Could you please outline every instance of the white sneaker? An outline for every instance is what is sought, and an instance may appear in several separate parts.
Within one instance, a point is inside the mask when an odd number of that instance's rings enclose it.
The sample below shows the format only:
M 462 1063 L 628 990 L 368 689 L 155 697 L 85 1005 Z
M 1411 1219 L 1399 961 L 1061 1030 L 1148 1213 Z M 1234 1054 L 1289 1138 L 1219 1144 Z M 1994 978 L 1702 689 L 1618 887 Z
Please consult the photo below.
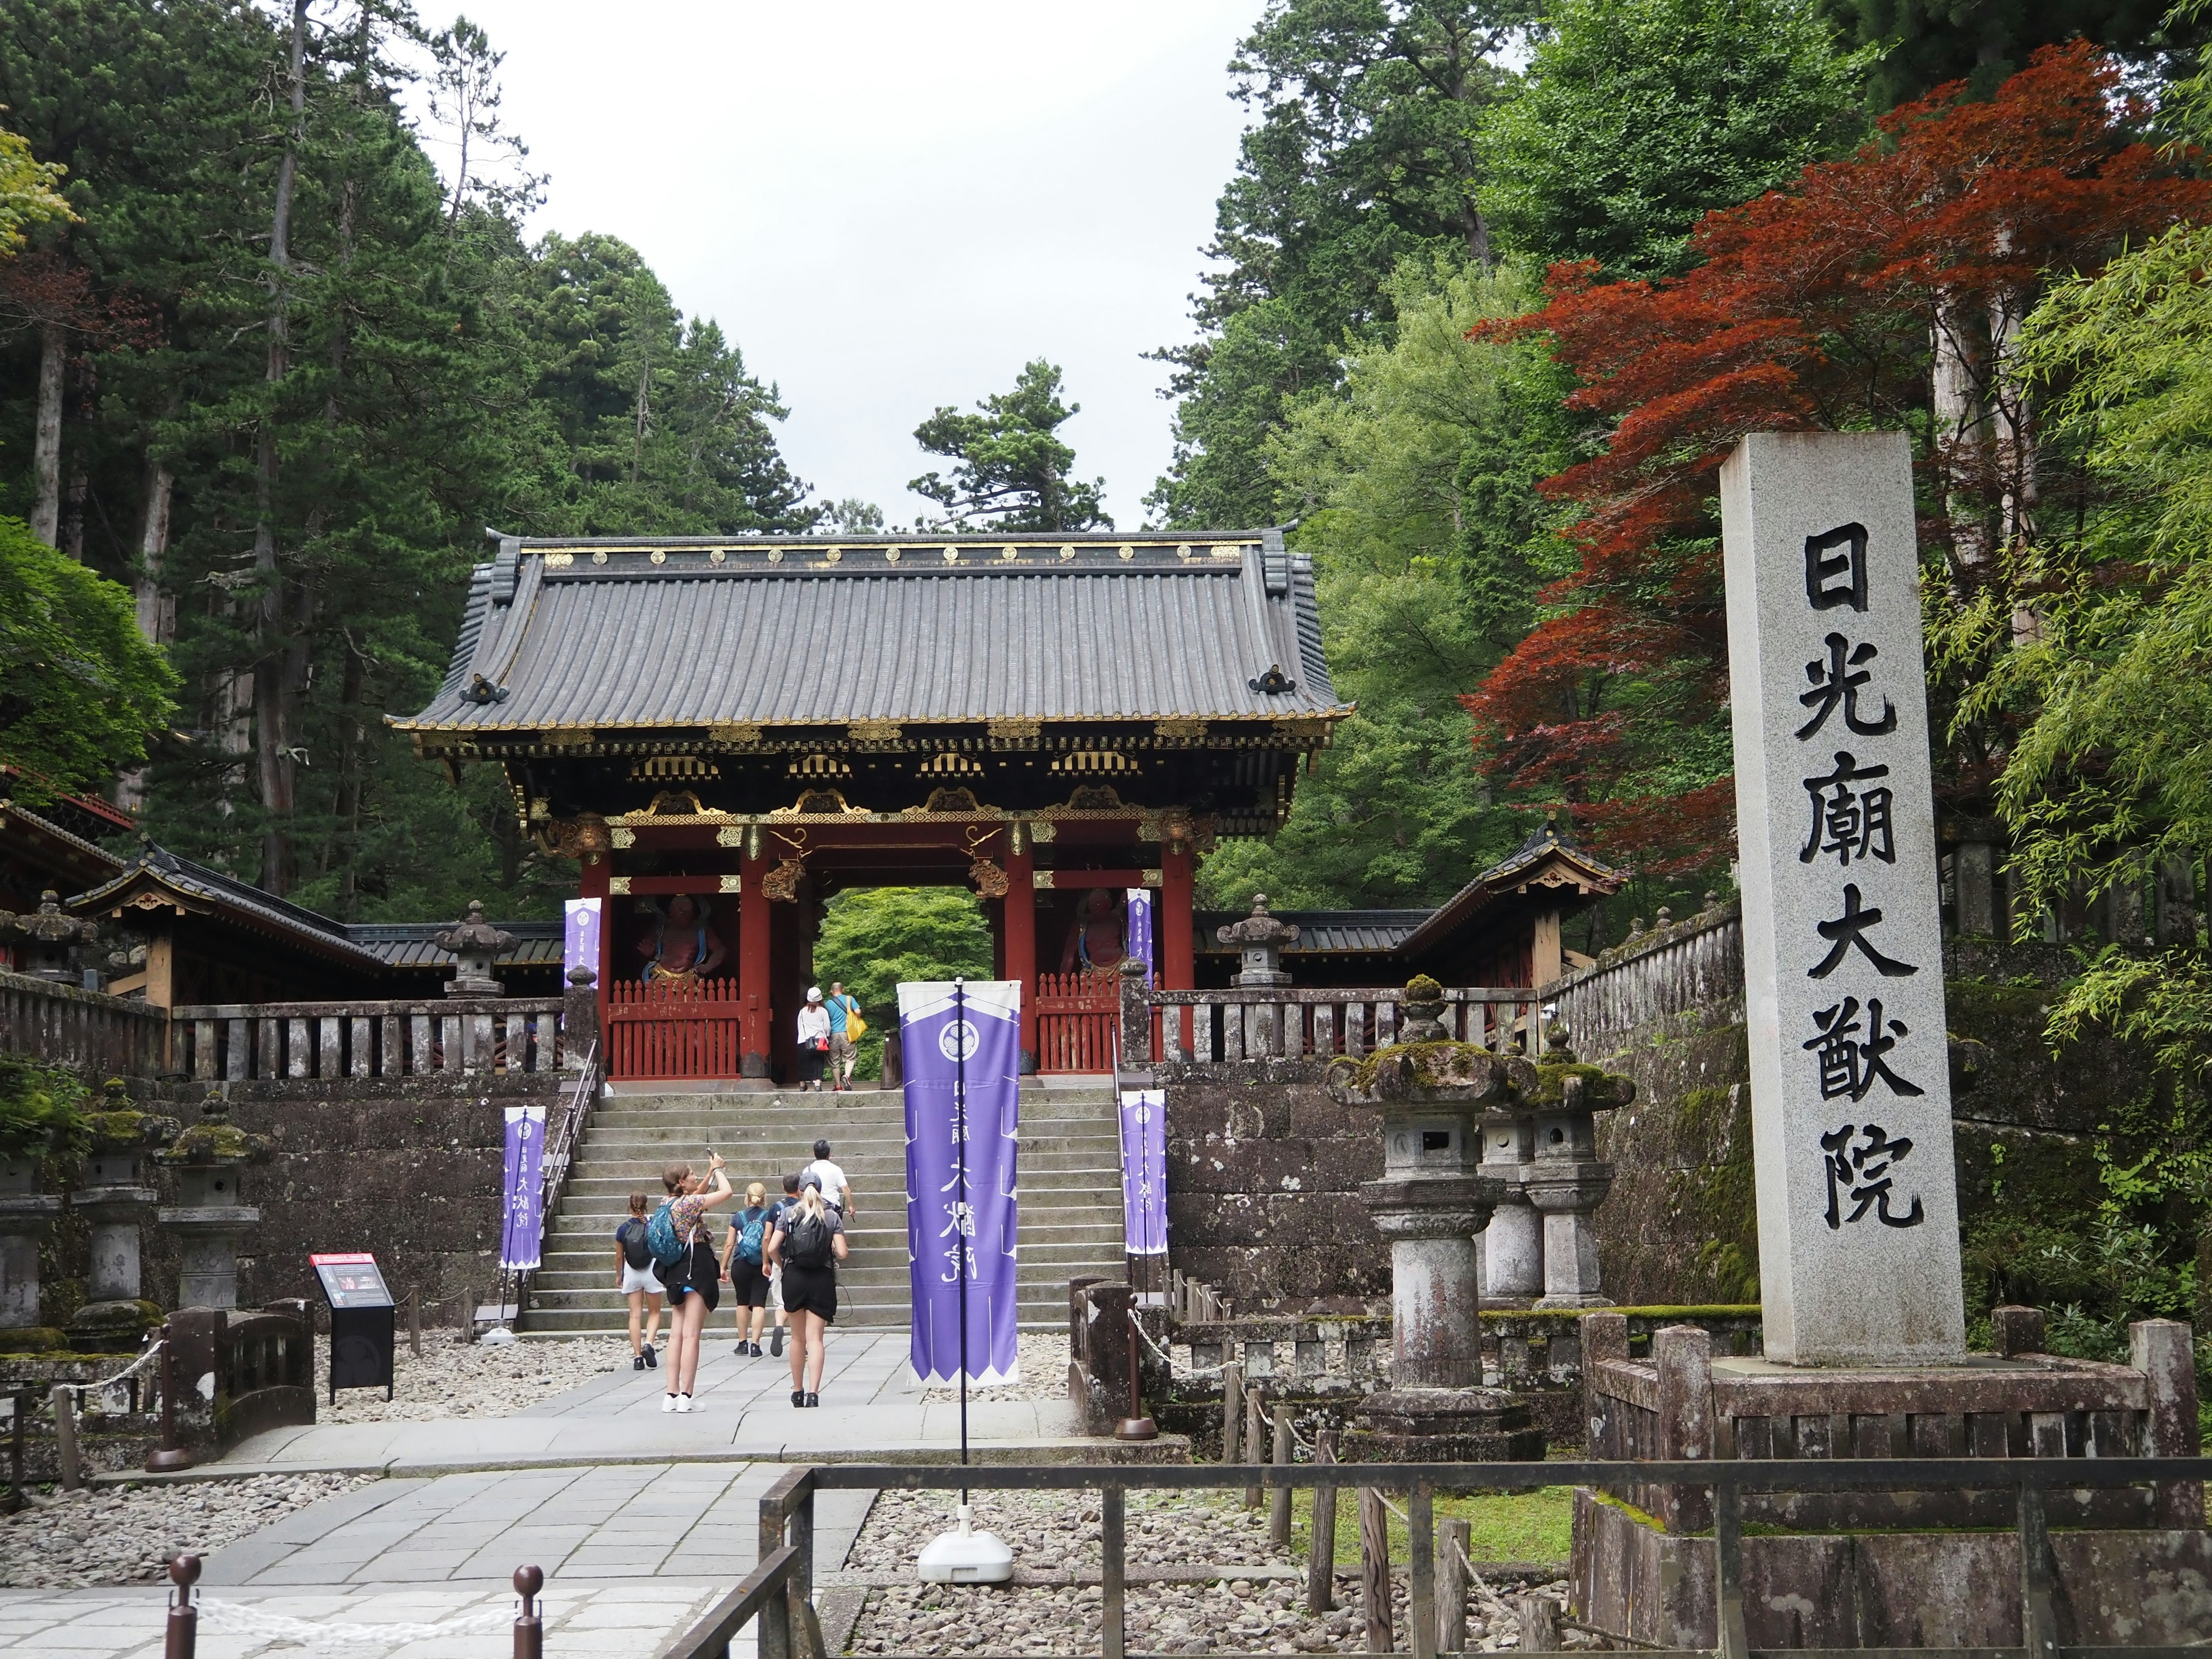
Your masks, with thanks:
M 678 1395 L 665 1393 L 660 1410 L 665 1413 L 672 1413 L 679 1409 L 677 1402 Z
M 680 1394 L 675 1397 L 674 1410 L 678 1413 L 690 1413 L 694 1410 L 692 1397 L 688 1394 Z

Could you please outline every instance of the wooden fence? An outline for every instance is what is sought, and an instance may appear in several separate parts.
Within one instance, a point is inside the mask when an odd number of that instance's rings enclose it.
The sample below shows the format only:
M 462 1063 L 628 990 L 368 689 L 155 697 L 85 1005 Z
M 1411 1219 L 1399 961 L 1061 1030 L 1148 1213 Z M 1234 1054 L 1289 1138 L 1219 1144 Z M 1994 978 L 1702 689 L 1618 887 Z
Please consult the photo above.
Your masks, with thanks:
M 153 1076 L 161 1067 L 168 1023 L 163 1012 L 134 1001 L 27 975 L 0 970 L 0 1050 L 99 1076 Z
M 1113 1069 L 1115 1029 L 1120 1010 L 1120 975 L 1110 969 L 1062 975 L 1041 973 L 1036 976 L 1036 1017 L 1038 1071 L 1042 1073 L 1103 1074 Z
M 551 1073 L 567 1060 L 559 1038 L 563 1001 L 557 998 L 185 1006 L 174 1009 L 173 1064 L 198 1079 L 318 1079 L 385 1078 L 457 1072 Z
M 616 981 L 606 986 L 606 1073 L 612 1079 L 717 1079 L 739 1077 L 743 1055 L 743 1004 L 736 978 L 696 981 Z

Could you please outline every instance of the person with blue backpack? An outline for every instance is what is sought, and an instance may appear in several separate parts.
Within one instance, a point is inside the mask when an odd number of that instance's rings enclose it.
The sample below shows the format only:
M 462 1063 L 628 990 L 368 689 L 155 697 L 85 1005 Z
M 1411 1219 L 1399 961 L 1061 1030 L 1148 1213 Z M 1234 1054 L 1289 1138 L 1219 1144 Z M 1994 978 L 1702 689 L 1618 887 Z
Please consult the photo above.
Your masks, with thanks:
M 722 1279 L 732 1286 L 738 1340 L 734 1351 L 738 1358 L 763 1356 L 760 1340 L 767 1316 L 769 1296 L 769 1268 L 763 1256 L 773 1212 L 766 1205 L 766 1189 L 763 1182 L 750 1182 L 745 1193 L 746 1207 L 733 1216 L 722 1265 Z
M 681 1413 L 691 1412 L 702 1334 L 706 1320 L 719 1303 L 720 1271 L 704 1218 L 707 1212 L 734 1197 L 720 1153 L 710 1153 L 711 1186 L 684 1163 L 671 1164 L 663 1175 L 669 1197 L 647 1224 L 647 1238 L 657 1276 L 668 1291 L 672 1317 L 664 1411 Z

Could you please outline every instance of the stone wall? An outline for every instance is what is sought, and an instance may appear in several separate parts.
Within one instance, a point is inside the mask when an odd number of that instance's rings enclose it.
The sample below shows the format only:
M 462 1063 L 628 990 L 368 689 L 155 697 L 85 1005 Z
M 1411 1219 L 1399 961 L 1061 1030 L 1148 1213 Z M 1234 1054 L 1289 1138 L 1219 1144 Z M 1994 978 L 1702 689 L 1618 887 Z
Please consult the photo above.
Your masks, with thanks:
M 430 1073 L 418 1078 L 234 1082 L 225 1085 L 230 1123 L 269 1137 L 276 1147 L 270 1162 L 245 1171 L 244 1201 L 261 1209 L 261 1222 L 242 1245 L 240 1305 L 256 1308 L 279 1297 L 301 1297 L 322 1305 L 307 1258 L 313 1252 L 368 1251 L 375 1255 L 396 1297 L 421 1286 L 427 1324 L 456 1321 L 465 1285 L 486 1300 L 496 1278 L 505 1106 L 539 1100 L 552 1112 L 574 1074 Z M 173 1250 L 157 1242 L 149 1263 L 153 1297 L 173 1306 L 177 1269 Z M 189 1121 L 197 1115 L 207 1085 L 173 1088 L 169 1111 Z
M 1172 1266 L 1229 1295 L 1241 1309 L 1287 1298 L 1304 1303 L 1322 1296 L 1388 1297 L 1389 1252 L 1360 1203 L 1358 1187 L 1382 1174 L 1380 1114 L 1338 1106 L 1320 1086 L 1320 1066 L 1304 1061 L 1265 1060 L 1212 1066 L 1166 1067 L 1169 1237 Z

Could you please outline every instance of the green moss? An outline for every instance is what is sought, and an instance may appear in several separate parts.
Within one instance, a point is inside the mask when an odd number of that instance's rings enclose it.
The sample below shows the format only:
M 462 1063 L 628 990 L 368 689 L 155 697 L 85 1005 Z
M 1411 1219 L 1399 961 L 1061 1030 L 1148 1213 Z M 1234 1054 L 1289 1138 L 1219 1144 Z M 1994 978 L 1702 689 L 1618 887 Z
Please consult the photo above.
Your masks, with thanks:
M 1754 1173 L 1753 1165 L 1748 1089 L 1716 1086 L 1686 1090 L 1677 1108 L 1677 1132 L 1684 1145 L 1700 1149 L 1723 1149 L 1718 1160 L 1672 1171 L 1668 1175 L 1669 1209 L 1685 1222 L 1683 1231 L 1701 1240 L 1692 1281 L 1719 1302 L 1753 1303 L 1759 1294 Z
M 0 1352 L 13 1356 L 33 1355 L 76 1358 L 69 1352 L 64 1334 L 57 1328 L 42 1325 L 0 1330 Z
M 89 1115 L 86 1121 L 93 1146 L 119 1150 L 157 1146 L 173 1141 L 180 1132 L 181 1123 L 174 1117 L 127 1109 L 98 1111 Z
M 78 1079 L 66 1071 L 36 1065 L 18 1056 L 0 1054 L 0 1155 L 20 1156 L 36 1153 L 70 1158 L 82 1155 L 88 1140 L 87 1104 L 90 1093 Z
M 1606 1101 L 1610 1091 L 1609 1075 L 1602 1066 L 1580 1062 L 1540 1061 L 1537 1066 L 1538 1085 L 1530 1101 L 1537 1104 L 1556 1104 L 1564 1098 L 1565 1079 L 1572 1076 L 1583 1079 L 1587 1100 L 1595 1103 Z
M 1470 1522 L 1469 1559 L 1477 1563 L 1498 1562 L 1560 1561 L 1568 1559 L 1571 1548 L 1572 1488 L 1559 1486 L 1527 1492 L 1474 1496 L 1437 1495 L 1433 1506 L 1437 1518 L 1462 1517 Z M 1352 1488 L 1339 1489 L 1335 1516 L 1336 1555 L 1340 1561 L 1357 1561 L 1359 1550 L 1357 1498 Z M 1293 1558 L 1304 1559 L 1311 1533 L 1312 1492 L 1302 1489 L 1293 1494 Z M 1388 1517 L 1392 1560 L 1401 1565 L 1411 1558 L 1407 1524 L 1391 1514 Z

